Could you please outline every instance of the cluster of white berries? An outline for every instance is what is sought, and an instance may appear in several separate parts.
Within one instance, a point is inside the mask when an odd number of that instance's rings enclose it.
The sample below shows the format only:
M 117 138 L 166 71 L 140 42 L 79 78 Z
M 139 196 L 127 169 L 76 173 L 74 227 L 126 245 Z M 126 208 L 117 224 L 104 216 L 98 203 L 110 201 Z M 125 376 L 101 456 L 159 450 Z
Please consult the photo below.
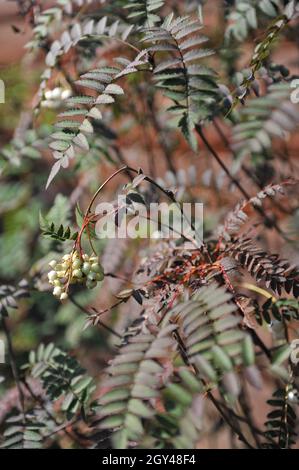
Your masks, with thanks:
M 80 255 L 78 251 L 75 251 L 70 254 L 67 254 L 63 256 L 61 261 L 59 262 L 52 260 L 49 264 L 52 269 L 48 274 L 49 283 L 54 286 L 53 291 L 53 295 L 61 300 L 65 300 L 68 296 L 67 292 L 69 284 L 75 284 L 77 283 L 86 285 L 87 289 L 92 289 L 96 286 L 98 282 L 103 280 L 104 276 L 103 269 L 96 256 L 90 256 L 86 254 Z
M 71 95 L 71 90 L 69 89 L 65 89 L 58 87 L 57 87 L 52 90 L 49 90 L 45 91 L 44 95 L 45 99 L 41 102 L 41 106 L 43 107 L 52 108 L 56 108 L 60 106 L 62 101 L 70 97 Z

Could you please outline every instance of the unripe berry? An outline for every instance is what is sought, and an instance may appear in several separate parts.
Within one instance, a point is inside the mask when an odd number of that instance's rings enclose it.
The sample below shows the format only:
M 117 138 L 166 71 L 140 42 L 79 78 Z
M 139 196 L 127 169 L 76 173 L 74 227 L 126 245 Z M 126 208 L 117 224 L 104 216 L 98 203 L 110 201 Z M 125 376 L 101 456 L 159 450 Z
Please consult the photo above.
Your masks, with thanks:
M 102 267 L 98 264 L 100 263 L 93 263 L 91 266 L 91 270 L 96 273 L 102 273 L 103 271 Z
M 84 262 L 82 269 L 82 271 L 84 274 L 88 274 L 90 272 L 91 266 L 88 262 Z
M 82 278 L 83 275 L 81 270 L 79 269 L 75 269 L 73 272 L 73 276 L 77 277 L 78 278 Z
M 69 284 L 84 284 L 88 289 L 92 289 L 97 286 L 97 282 L 103 280 L 104 276 L 103 269 L 99 261 L 97 256 L 89 256 L 87 253 L 83 254 L 76 250 L 63 256 L 60 261 L 52 260 L 49 264 L 53 270 L 48 273 L 49 282 L 53 287 L 53 294 L 61 300 L 65 300 L 69 297 L 67 292 Z
M 61 99 L 65 100 L 66 99 L 70 97 L 71 95 L 72 94 L 70 89 L 64 89 L 61 94 Z
M 96 278 L 94 278 L 98 281 L 102 281 L 104 279 L 104 275 L 101 271 L 101 273 L 96 273 Z
M 53 270 L 48 273 L 48 277 L 49 281 L 53 281 L 57 278 L 57 274 L 56 271 Z
M 86 286 L 88 289 L 92 289 L 96 287 L 97 283 L 96 281 L 88 280 L 87 279 Z
M 44 95 L 46 99 L 47 100 L 51 100 L 52 98 L 52 90 L 47 90 Z
M 53 291 L 53 295 L 59 297 L 61 296 L 62 292 L 62 291 L 61 287 L 57 286 L 55 287 L 54 287 Z
M 87 275 L 87 279 L 92 281 L 96 279 L 96 273 L 92 272 L 91 272 Z
M 76 269 L 80 267 L 81 265 L 81 260 L 78 258 L 74 260 L 72 264 L 73 269 Z
M 62 89 L 58 87 L 55 87 L 52 91 L 52 96 L 51 96 L 53 100 L 57 100 L 57 99 L 61 98 Z

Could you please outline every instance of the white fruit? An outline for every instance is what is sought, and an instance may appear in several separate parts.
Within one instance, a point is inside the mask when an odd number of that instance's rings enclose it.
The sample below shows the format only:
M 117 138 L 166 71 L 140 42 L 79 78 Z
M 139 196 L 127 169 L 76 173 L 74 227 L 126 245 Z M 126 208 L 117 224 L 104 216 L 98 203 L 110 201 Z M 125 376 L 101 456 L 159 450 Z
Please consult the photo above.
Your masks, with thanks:
M 91 272 L 87 275 L 87 279 L 92 281 L 96 279 L 96 273 L 92 272 Z
M 62 291 L 61 287 L 57 286 L 55 287 L 54 287 L 53 291 L 53 295 L 59 297 L 61 296 L 62 292 Z
M 77 258 L 77 259 L 74 260 L 72 264 L 73 269 L 76 269 L 80 267 L 81 265 L 81 260 Z
M 52 98 L 52 90 L 47 90 L 44 95 L 46 99 L 47 100 L 51 100 Z
M 79 278 L 81 278 L 83 275 L 81 270 L 79 269 L 75 269 L 73 272 L 73 276 Z
M 48 273 L 48 277 L 49 281 L 53 281 L 57 278 L 57 274 L 56 271 L 53 270 Z
M 94 289 L 92 288 L 96 287 L 97 283 L 96 281 L 88 280 L 87 279 L 86 286 L 88 289 Z
M 61 300 L 65 300 L 69 297 L 66 291 L 69 284 L 84 284 L 88 289 L 92 289 L 96 287 L 98 282 L 103 280 L 104 276 L 103 268 L 99 262 L 98 257 L 94 255 L 90 256 L 87 254 L 81 254 L 79 251 L 75 250 L 70 253 L 63 255 L 60 261 L 51 260 L 49 264 L 53 270 L 48 273 L 49 282 L 53 287 L 53 294 Z
M 102 273 L 102 270 L 103 272 L 101 265 L 100 267 L 99 263 L 93 263 L 91 266 L 91 270 L 96 273 Z
M 88 262 L 84 262 L 82 269 L 82 271 L 84 274 L 88 274 L 90 272 L 91 266 Z
M 61 98 L 61 92 L 62 92 L 61 88 L 57 87 L 53 89 L 52 92 L 52 99 L 56 100 L 57 99 Z
M 63 100 L 69 98 L 71 95 L 71 91 L 70 89 L 66 89 L 62 91 L 61 96 L 61 97 Z

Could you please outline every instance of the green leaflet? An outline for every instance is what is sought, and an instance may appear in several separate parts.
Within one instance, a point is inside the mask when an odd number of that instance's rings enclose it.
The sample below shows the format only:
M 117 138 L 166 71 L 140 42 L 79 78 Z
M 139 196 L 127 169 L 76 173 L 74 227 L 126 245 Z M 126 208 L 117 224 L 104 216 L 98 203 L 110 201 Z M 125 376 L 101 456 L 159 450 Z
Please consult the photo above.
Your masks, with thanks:
M 161 27 L 146 27 L 143 42 L 150 43 L 149 52 L 171 53 L 171 58 L 166 58 L 156 65 L 154 70 L 156 86 L 162 88 L 165 95 L 175 102 L 175 106 L 168 109 L 177 117 L 177 123 L 183 134 L 193 150 L 197 150 L 197 140 L 193 132 L 195 125 L 211 117 L 213 107 L 217 100 L 218 92 L 214 72 L 210 69 L 199 66 L 198 61 L 213 54 L 212 50 L 199 47 L 209 39 L 199 34 L 202 28 L 201 21 L 188 16 L 184 17 L 173 18 L 173 14 L 168 16 Z
M 119 353 L 107 370 L 110 376 L 104 385 L 111 389 L 100 398 L 99 418 L 103 418 L 98 426 L 102 429 L 115 429 L 114 442 L 117 448 L 126 448 L 130 439 L 141 440 L 144 433 L 141 418 L 150 418 L 154 415 L 153 400 L 160 396 L 160 374 L 164 371 L 158 362 L 168 356 L 175 346 L 170 333 L 176 328 L 173 324 L 160 330 L 157 336 L 138 333 L 128 338 L 128 343 L 120 348 Z M 109 414 L 113 416 L 106 417 Z

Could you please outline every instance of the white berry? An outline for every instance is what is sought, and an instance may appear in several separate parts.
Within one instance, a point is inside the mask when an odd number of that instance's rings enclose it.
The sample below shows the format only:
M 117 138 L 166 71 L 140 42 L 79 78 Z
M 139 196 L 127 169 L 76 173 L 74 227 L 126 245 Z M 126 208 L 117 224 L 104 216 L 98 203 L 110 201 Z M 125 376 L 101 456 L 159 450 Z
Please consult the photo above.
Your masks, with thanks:
M 64 89 L 61 94 L 61 97 L 63 100 L 69 98 L 71 95 L 71 90 L 69 89 Z
M 84 262 L 82 269 L 82 271 L 84 274 L 88 274 L 90 271 L 91 267 L 89 263 L 88 262 Z
M 96 273 L 101 273 L 102 271 L 102 269 L 100 265 L 98 264 L 100 263 L 93 263 L 91 266 L 91 270 Z
M 81 265 L 81 260 L 77 258 L 77 259 L 74 260 L 72 264 L 73 268 L 76 269 L 80 267 Z
M 57 278 L 57 274 L 56 271 L 53 270 L 48 273 L 48 277 L 49 281 L 53 281 Z
M 53 295 L 59 297 L 61 296 L 62 292 L 62 291 L 61 287 L 57 286 L 55 287 L 54 287 L 53 291 Z
M 96 273 L 92 272 L 91 272 L 87 275 L 87 279 L 92 281 L 96 279 Z
M 53 89 L 52 92 L 52 99 L 56 100 L 60 98 L 61 98 L 61 92 L 62 92 L 61 88 L 57 87 Z
M 96 275 L 95 279 L 98 281 L 102 281 L 104 279 L 104 275 L 101 271 L 101 273 L 96 273 Z
M 96 287 L 97 283 L 96 281 L 88 280 L 87 279 L 86 286 L 88 289 L 94 289 L 92 288 Z
M 81 278 L 83 275 L 81 270 L 79 269 L 75 269 L 73 272 L 73 276 L 78 277 L 76 278 Z

